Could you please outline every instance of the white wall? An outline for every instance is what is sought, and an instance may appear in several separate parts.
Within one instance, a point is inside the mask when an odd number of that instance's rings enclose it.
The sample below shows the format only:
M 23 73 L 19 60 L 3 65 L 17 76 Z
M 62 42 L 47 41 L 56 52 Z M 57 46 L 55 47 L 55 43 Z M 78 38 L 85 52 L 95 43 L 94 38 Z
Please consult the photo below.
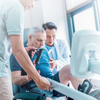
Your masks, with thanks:
M 43 11 L 42 4 L 42 0 L 39 0 L 36 4 L 35 8 L 33 8 L 25 12 L 25 27 L 23 28 L 32 28 L 30 27 L 39 25 L 41 26 L 43 23 Z
M 29 28 L 35 25 L 40 25 L 40 26 L 44 23 L 49 22 L 53 22 L 57 25 L 58 29 L 57 34 L 57 38 L 59 38 L 66 39 L 69 45 L 69 36 L 67 24 L 67 18 L 66 13 L 65 0 L 39 0 L 37 3 L 35 8 L 30 10 L 31 11 L 27 11 L 26 13 L 25 24 L 25 28 Z
M 69 44 L 69 37 L 67 25 L 67 19 L 66 12 L 65 1 L 63 0 L 43 0 L 42 4 L 43 2 L 43 10 L 44 20 L 44 24 L 46 22 L 50 22 L 50 21 L 55 23 L 57 25 L 58 29 L 57 34 L 57 38 L 67 39 L 67 40 Z

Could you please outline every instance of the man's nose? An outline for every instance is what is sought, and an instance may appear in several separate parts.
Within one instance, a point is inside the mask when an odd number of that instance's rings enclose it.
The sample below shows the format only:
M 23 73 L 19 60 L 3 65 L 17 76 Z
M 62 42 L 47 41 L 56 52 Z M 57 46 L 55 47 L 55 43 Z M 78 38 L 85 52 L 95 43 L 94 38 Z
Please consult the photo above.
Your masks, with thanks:
M 44 43 L 44 42 L 42 40 L 41 45 L 42 47 Z
M 53 39 L 53 37 L 50 37 L 51 42 Z

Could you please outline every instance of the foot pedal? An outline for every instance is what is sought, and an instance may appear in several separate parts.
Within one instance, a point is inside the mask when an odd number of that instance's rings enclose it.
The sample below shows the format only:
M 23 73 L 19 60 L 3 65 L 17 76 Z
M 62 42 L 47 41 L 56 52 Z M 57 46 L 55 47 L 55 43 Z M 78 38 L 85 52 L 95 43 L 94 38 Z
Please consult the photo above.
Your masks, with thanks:
M 85 79 L 82 85 L 79 85 L 78 90 L 79 91 L 84 93 L 87 94 L 89 93 L 93 86 L 91 82 L 90 81 L 86 79 L 86 81 Z

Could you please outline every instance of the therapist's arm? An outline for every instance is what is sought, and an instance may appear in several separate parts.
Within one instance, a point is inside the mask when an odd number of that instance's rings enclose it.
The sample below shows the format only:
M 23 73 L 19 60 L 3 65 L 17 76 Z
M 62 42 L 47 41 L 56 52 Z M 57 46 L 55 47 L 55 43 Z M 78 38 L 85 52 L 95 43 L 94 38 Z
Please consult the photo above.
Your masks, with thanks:
M 23 37 L 18 35 L 10 35 L 10 39 L 12 48 L 12 52 L 14 55 L 16 59 L 21 66 L 29 75 L 35 82 L 40 89 L 44 89 L 49 90 L 51 88 L 50 84 L 46 78 L 40 76 L 38 72 L 37 71 L 29 58 L 29 57 L 23 45 Z

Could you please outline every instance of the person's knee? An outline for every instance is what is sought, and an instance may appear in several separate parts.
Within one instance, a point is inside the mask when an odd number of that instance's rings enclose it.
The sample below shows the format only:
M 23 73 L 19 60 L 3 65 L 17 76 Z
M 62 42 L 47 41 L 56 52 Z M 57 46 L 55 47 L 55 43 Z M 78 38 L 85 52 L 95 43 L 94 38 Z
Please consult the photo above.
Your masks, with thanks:
M 67 65 L 63 67 L 64 70 L 69 72 L 70 70 L 70 65 Z
M 68 75 L 68 76 L 72 75 L 71 72 L 70 65 L 67 65 L 63 67 L 62 71 L 63 73 Z

